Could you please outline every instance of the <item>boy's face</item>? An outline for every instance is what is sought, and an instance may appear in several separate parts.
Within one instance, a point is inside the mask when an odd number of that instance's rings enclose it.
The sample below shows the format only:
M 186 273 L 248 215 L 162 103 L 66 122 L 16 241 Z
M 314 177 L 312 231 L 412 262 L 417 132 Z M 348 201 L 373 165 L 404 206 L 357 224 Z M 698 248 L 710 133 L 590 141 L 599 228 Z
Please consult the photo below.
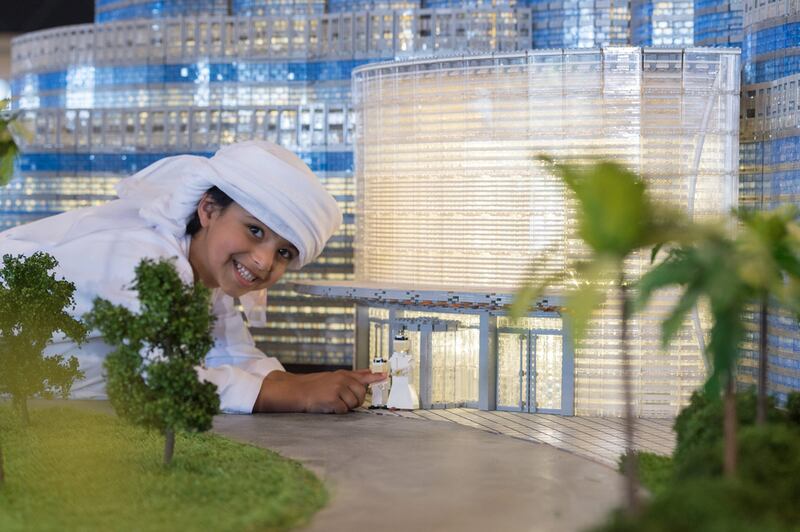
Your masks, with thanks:
M 282 277 L 288 265 L 298 254 L 298 250 L 289 242 L 275 233 L 235 202 L 223 210 L 205 197 L 197 206 L 202 229 L 192 239 L 189 259 L 197 277 L 209 288 L 220 287 L 228 296 L 237 297 L 247 292 L 271 287 Z

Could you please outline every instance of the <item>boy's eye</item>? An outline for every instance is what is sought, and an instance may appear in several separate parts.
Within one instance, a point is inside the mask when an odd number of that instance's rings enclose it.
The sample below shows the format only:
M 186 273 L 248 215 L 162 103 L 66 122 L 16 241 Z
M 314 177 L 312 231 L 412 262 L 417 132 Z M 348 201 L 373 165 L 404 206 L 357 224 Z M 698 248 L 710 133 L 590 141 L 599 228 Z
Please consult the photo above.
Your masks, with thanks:
M 264 231 L 260 228 L 256 226 L 252 225 L 251 224 L 248 228 L 252 235 L 257 238 L 261 239 L 264 235 Z
M 281 248 L 278 252 L 280 256 L 284 259 L 288 261 L 291 261 L 294 257 L 294 255 L 292 251 L 286 248 Z

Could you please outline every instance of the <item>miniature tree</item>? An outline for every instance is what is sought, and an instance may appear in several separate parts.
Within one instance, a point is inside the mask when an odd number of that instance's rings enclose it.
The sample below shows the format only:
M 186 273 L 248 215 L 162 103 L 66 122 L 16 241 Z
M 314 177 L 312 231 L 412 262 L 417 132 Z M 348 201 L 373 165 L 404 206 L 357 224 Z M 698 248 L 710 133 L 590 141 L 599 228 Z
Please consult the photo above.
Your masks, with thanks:
M 768 212 L 739 212 L 739 218 L 742 223 L 741 230 L 736 240 L 741 262 L 739 272 L 743 282 L 752 290 L 752 294 L 759 307 L 759 351 L 756 422 L 759 426 L 766 422 L 767 373 L 768 369 L 767 343 L 768 327 L 767 317 L 770 298 L 774 297 L 778 302 L 796 313 L 800 310 L 800 304 L 797 297 L 797 288 L 800 283 L 800 226 L 796 223 L 800 213 L 800 209 L 793 205 L 787 205 Z
M 56 394 L 67 397 L 74 381 L 83 376 L 75 356 L 65 360 L 63 355 L 43 356 L 43 350 L 49 344 L 54 333 L 59 332 L 79 344 L 86 338 L 87 328 L 67 313 L 65 309 L 74 307 L 74 284 L 64 279 L 57 280 L 52 270 L 59 264 L 51 255 L 38 251 L 29 257 L 5 255 L 0 273 L 0 368 L 0 392 L 12 395 L 12 401 L 24 423 L 28 423 L 27 398 L 36 395 L 50 397 Z
M 93 310 L 86 315 L 87 322 L 101 331 L 106 342 L 117 348 L 106 358 L 107 391 L 113 406 L 120 416 L 134 423 L 159 430 L 165 435 L 164 464 L 168 466 L 173 456 L 176 430 L 205 431 L 211 427 L 212 419 L 219 410 L 219 399 L 214 384 L 200 381 L 195 370 L 213 344 L 211 331 L 215 317 L 211 314 L 209 291 L 199 283 L 193 286 L 184 284 L 170 261 L 145 259 L 136 267 L 133 287 L 138 293 L 140 308 L 139 314 L 100 298 L 95 299 Z
M 800 228 L 795 221 L 799 212 L 795 206 L 786 206 L 771 212 L 740 213 L 741 230 L 735 239 L 728 238 L 723 231 L 710 227 L 695 231 L 699 238 L 694 243 L 673 248 L 661 263 L 643 276 L 639 284 L 639 304 L 646 302 L 655 290 L 672 285 L 679 285 L 684 289 L 681 298 L 662 327 L 664 345 L 676 333 L 687 312 L 703 297 L 708 301 L 713 321 L 707 350 L 712 359 L 711 372 L 706 383 L 707 393 L 713 397 L 718 396 L 721 382 L 724 386 L 724 472 L 729 477 L 736 472 L 737 452 L 736 446 L 737 420 L 735 394 L 735 369 L 745 332 L 744 315 L 748 305 L 754 301 L 759 305 L 759 369 L 756 424 L 763 424 L 766 419 L 767 329 L 767 305 L 772 296 L 796 313 L 800 307 L 797 295 L 800 288 Z
M 638 304 L 643 306 L 655 291 L 668 286 L 679 285 L 683 291 L 676 305 L 662 325 L 662 341 L 665 346 L 678 330 L 687 313 L 703 298 L 708 301 L 712 319 L 709 342 L 706 349 L 711 361 L 711 371 L 705 386 L 710 397 L 719 397 L 720 384 L 724 385 L 724 412 L 723 416 L 724 452 L 724 468 L 726 475 L 732 476 L 736 468 L 736 438 L 735 365 L 740 353 L 739 347 L 744 335 L 743 313 L 753 293 L 743 282 L 739 274 L 741 255 L 737 253 L 735 243 L 722 232 L 711 229 L 695 243 L 670 249 L 664 260 L 644 275 L 638 285 Z
M 630 361 L 628 349 L 628 321 L 633 309 L 628 287 L 632 280 L 626 277 L 625 262 L 633 253 L 682 236 L 685 230 L 684 218 L 680 213 L 652 201 L 641 178 L 617 163 L 604 161 L 588 165 L 553 164 L 553 169 L 572 192 L 577 202 L 578 234 L 589 249 L 586 260 L 573 265 L 575 287 L 568 290 L 566 297 L 566 310 L 571 318 L 576 337 L 581 337 L 592 314 L 605 300 L 610 288 L 617 291 L 621 305 L 620 310 L 621 331 L 620 343 L 625 411 L 625 462 L 627 511 L 632 514 L 638 511 L 636 456 L 634 450 L 635 419 L 633 409 Z M 517 294 L 512 309 L 512 316 L 521 316 L 526 312 L 532 300 L 542 293 L 545 287 L 527 283 Z M 549 158 L 541 159 L 552 164 Z M 552 278 L 547 284 L 558 281 Z

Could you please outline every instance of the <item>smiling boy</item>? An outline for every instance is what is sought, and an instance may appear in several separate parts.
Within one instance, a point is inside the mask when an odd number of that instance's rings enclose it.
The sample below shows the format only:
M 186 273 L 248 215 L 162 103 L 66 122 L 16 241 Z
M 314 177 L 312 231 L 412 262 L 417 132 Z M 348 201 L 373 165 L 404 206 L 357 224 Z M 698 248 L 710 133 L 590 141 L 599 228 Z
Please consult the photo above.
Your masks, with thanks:
M 250 141 L 222 148 L 212 157 L 181 156 L 164 159 L 121 181 L 117 188 L 120 199 L 95 207 L 75 210 L 0 233 L 0 254 L 30 254 L 39 250 L 53 254 L 60 264 L 57 272 L 76 284 L 76 317 L 88 312 L 96 296 L 138 311 L 138 295 L 130 289 L 134 269 L 141 259 L 173 258 L 177 270 L 185 282 L 200 282 L 212 291 L 212 310 L 217 319 L 214 330 L 215 345 L 206 356 L 205 364 L 197 369 L 199 377 L 217 385 L 223 412 L 345 412 L 362 404 L 368 385 L 386 377 L 366 370 L 326 372 L 298 375 L 285 372 L 281 363 L 258 350 L 232 299 L 271 288 L 288 269 L 297 269 L 314 260 L 341 223 L 341 214 L 334 200 L 310 170 L 296 155 L 268 141 Z M 73 398 L 105 398 L 102 362 L 111 349 L 96 330 L 82 347 L 56 337 L 45 354 L 75 354 L 87 377 L 72 388 Z

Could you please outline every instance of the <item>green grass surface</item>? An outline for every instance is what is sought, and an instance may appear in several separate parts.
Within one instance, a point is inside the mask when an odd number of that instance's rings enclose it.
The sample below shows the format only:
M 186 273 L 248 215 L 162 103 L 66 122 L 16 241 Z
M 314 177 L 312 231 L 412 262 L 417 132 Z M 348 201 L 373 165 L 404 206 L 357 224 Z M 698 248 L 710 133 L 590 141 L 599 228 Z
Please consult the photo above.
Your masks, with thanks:
M 31 426 L 22 430 L 9 408 L 0 403 L 0 440 L 5 458 L 6 482 L 0 490 L 0 531 L 59 530 L 103 531 L 118 530 L 156 531 L 169 530 L 284 530 L 303 523 L 326 502 L 327 494 L 322 484 L 299 464 L 262 449 L 238 443 L 210 434 L 177 435 L 173 463 L 168 467 L 162 466 L 163 436 L 132 426 L 112 416 L 64 407 L 31 410 Z

